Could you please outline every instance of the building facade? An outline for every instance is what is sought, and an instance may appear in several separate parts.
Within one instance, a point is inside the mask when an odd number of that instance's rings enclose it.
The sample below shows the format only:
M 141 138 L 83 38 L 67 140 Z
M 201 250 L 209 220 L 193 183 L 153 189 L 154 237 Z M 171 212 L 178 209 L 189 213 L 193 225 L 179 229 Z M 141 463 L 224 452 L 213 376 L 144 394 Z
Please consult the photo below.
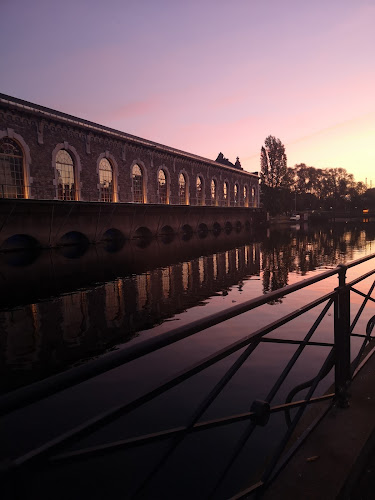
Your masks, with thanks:
M 258 175 L 241 170 L 239 162 L 233 167 L 121 132 L 56 111 L 8 96 L 0 94 L 0 198 L 22 198 L 26 199 L 121 203 L 190 205 L 197 206 L 259 207 L 259 192 Z

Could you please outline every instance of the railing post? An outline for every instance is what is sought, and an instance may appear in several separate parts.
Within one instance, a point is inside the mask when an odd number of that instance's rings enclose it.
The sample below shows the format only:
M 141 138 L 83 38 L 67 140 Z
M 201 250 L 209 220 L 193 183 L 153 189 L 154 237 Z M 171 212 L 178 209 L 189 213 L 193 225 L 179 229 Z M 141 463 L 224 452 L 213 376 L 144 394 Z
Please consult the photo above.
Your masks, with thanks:
M 344 265 L 339 265 L 339 285 L 336 289 L 337 292 L 334 303 L 334 333 L 335 355 L 335 397 L 339 406 L 343 408 L 349 406 L 348 397 L 348 389 L 351 379 L 350 356 L 350 288 L 346 286 L 346 273 L 347 267 Z

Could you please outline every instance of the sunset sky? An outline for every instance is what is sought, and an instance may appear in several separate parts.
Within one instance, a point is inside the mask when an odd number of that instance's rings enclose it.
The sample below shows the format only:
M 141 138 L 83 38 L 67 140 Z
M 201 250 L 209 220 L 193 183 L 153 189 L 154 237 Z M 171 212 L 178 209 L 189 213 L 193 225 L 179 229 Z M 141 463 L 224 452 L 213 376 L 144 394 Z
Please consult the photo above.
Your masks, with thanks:
M 260 149 L 266 136 L 273 135 L 281 139 L 286 148 L 289 167 L 302 162 L 315 167 L 344 167 L 359 180 L 375 183 L 375 0 L 317 0 L 310 2 L 299 0 L 109 0 L 105 2 L 94 0 L 1 0 L 0 33 L 0 92 L 27 100 L 158 142 L 213 159 L 221 152 L 233 162 L 238 154 L 243 167 L 250 171 L 259 170 Z

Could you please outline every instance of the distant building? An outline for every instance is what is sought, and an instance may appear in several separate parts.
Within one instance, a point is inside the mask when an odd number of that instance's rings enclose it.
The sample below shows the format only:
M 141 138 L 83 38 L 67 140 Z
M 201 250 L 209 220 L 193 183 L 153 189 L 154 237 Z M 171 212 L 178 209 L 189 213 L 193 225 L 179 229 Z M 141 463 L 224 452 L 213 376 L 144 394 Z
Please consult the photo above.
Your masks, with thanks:
M 226 159 L 221 151 L 216 159 L 216 162 L 230 167 L 239 169 L 243 170 L 241 164 L 239 160 L 239 157 L 236 158 L 236 160 L 235 164 L 231 163 L 227 158 Z
M 0 198 L 19 198 L 86 201 L 191 205 L 205 205 L 259 207 L 259 187 L 257 175 L 243 170 L 238 157 L 234 165 L 220 153 L 216 161 L 211 160 L 166 146 L 12 97 L 0 94 Z

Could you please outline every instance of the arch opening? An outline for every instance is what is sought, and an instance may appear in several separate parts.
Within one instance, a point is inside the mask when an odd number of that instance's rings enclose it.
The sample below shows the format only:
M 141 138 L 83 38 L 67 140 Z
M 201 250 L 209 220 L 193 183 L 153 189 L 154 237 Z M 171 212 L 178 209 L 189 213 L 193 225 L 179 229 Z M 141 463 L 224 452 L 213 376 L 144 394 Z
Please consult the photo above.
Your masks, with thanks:
M 75 172 L 73 159 L 69 152 L 64 149 L 60 149 L 56 156 L 56 163 L 55 163 L 57 175 L 57 199 L 65 201 L 71 201 L 76 199 L 76 195 Z
M 25 186 L 24 163 L 24 157 L 23 152 L 19 144 L 15 140 L 8 137 L 5 137 L 0 140 L 0 198 L 25 198 Z
M 197 176 L 196 181 L 196 200 L 197 200 L 196 204 L 199 206 L 203 206 L 204 204 L 204 182 L 202 177 L 201 176 Z
M 113 169 L 111 164 L 107 158 L 101 158 L 99 165 L 99 189 L 100 193 L 99 196 L 99 200 L 105 202 L 113 202 Z
M 170 243 L 174 240 L 175 234 L 175 233 L 172 227 L 168 225 L 164 226 L 163 226 L 159 233 L 160 236 L 163 243 Z
M 225 224 L 225 234 L 229 235 L 232 232 L 233 228 L 232 223 L 228 221 Z
M 15 234 L 5 240 L 1 246 L 0 251 L 3 252 L 15 251 L 22 250 L 26 250 L 33 251 L 41 247 L 39 243 L 34 237 L 26 234 Z
M 140 238 L 145 238 L 150 239 L 154 236 L 153 235 L 150 229 L 144 226 L 140 226 L 142 227 L 137 228 L 133 235 L 133 239 Z
M 141 248 L 145 248 L 150 245 L 151 242 L 153 238 L 153 235 L 150 229 L 146 227 L 142 226 L 142 227 L 137 228 L 133 235 L 133 240 L 135 240 L 135 243 L 137 247 Z
M 226 180 L 223 185 L 223 202 L 224 206 L 229 206 L 230 201 L 229 198 L 229 184 Z
M 87 250 L 89 245 L 89 241 L 87 237 L 83 233 L 76 231 L 70 231 L 72 232 L 65 233 L 59 240 L 57 244 L 59 248 L 59 253 L 67 258 L 78 258 L 84 255 Z
M 132 182 L 133 198 L 133 202 L 136 203 L 144 203 L 144 184 L 143 173 L 139 165 L 135 164 L 132 169 Z
M 193 229 L 190 225 L 186 224 L 184 225 L 183 225 L 181 229 L 182 233 L 182 239 L 185 241 L 187 241 L 191 239 L 193 235 Z
M 213 225 L 213 231 L 212 231 L 214 235 L 214 236 L 218 236 L 221 232 L 222 229 L 220 224 L 217 222 L 216 221 Z
M 0 249 L 1 259 L 8 265 L 14 267 L 25 267 L 32 264 L 39 257 L 41 250 L 41 244 L 33 237 L 26 234 L 15 234 L 4 241 Z
M 89 241 L 87 237 L 82 233 L 77 231 L 71 231 L 69 232 L 64 234 L 59 240 L 57 246 L 67 246 L 80 245 L 87 246 L 89 245 Z
M 115 228 L 109 228 L 102 236 L 102 242 L 104 242 L 104 249 L 110 253 L 119 251 L 123 247 L 125 243 L 125 237 L 123 233 L 119 230 Z
M 179 179 L 179 203 L 180 205 L 184 205 L 188 204 L 187 191 L 187 184 L 185 174 L 181 173 L 180 172 Z
M 210 190 L 211 192 L 211 204 L 214 206 L 218 205 L 217 204 L 217 183 L 215 179 L 212 179 L 211 182 Z
M 198 234 L 199 238 L 206 238 L 208 234 L 208 228 L 206 224 L 204 223 L 200 223 L 198 227 Z
M 166 172 L 162 169 L 160 169 L 158 175 L 158 183 L 159 203 L 162 204 L 168 204 L 169 202 L 169 195 L 168 190 L 167 177 Z

